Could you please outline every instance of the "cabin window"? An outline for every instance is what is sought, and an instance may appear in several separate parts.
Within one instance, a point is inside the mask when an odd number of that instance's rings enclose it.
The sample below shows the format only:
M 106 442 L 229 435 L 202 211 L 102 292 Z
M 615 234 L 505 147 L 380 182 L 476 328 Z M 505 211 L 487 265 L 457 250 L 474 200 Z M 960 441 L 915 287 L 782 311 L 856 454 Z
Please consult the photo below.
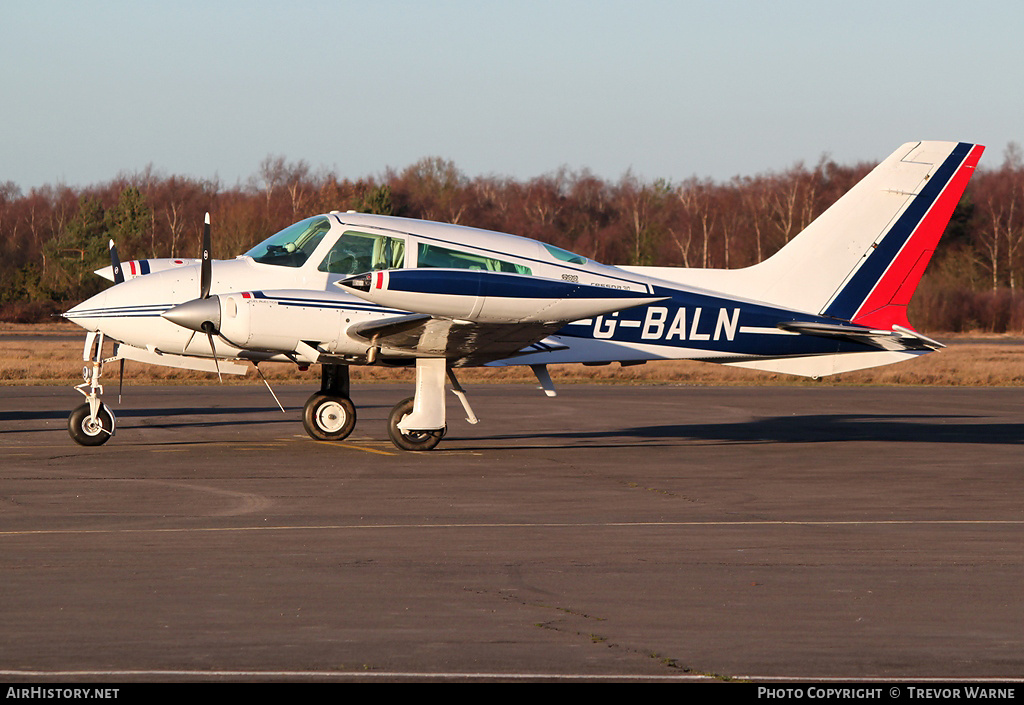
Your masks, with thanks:
M 420 243 L 418 249 L 418 267 L 433 268 L 451 268 L 498 272 L 514 273 L 528 275 L 532 274 L 531 269 L 526 266 L 478 254 L 454 250 L 425 243 Z
M 290 267 L 301 267 L 313 252 L 330 229 L 330 222 L 325 216 L 316 216 L 294 224 L 277 233 L 244 254 L 259 263 Z
M 405 244 L 403 239 L 353 231 L 346 231 L 339 238 L 319 266 L 319 271 L 337 274 L 353 275 L 371 271 L 401 268 L 404 262 Z

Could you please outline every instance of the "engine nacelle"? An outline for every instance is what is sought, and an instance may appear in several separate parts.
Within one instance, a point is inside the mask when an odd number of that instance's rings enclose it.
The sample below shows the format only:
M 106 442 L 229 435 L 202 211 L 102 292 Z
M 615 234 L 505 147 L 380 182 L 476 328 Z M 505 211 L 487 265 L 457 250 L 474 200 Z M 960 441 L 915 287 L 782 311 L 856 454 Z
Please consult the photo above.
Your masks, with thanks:
M 240 349 L 270 352 L 291 352 L 301 348 L 300 343 L 313 342 L 328 351 L 343 354 L 364 352 L 366 346 L 360 347 L 347 336 L 342 336 L 342 328 L 346 325 L 342 294 L 302 291 L 248 292 L 225 293 L 188 301 L 165 312 L 163 317 L 183 327 L 202 332 L 218 333 L 223 340 Z
M 430 268 L 376 271 L 351 277 L 337 283 L 343 290 L 382 306 L 455 319 L 484 323 L 541 323 L 578 320 L 664 299 L 642 291 L 633 291 L 509 273 L 472 270 Z

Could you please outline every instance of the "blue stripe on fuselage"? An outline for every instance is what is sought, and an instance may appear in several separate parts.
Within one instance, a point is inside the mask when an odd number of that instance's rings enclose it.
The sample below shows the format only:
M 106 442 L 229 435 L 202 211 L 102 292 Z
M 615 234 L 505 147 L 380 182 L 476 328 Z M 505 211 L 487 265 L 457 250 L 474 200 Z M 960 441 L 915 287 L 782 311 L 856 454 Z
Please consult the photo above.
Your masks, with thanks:
M 871 351 L 879 348 L 851 341 L 807 335 L 786 333 L 778 328 L 778 323 L 795 321 L 837 323 L 835 319 L 724 298 L 654 287 L 653 295 L 670 297 L 665 300 L 589 319 L 585 324 L 575 323 L 565 326 L 555 334 L 559 336 L 704 350 L 734 355 L 767 356 L 806 355 L 826 353 Z
M 644 291 L 631 291 L 627 285 L 585 284 L 510 273 L 470 270 L 425 268 L 419 269 L 391 270 L 387 290 L 413 293 L 508 298 L 545 299 L 612 299 L 647 297 L 646 285 L 634 282 L 632 286 L 642 286 Z

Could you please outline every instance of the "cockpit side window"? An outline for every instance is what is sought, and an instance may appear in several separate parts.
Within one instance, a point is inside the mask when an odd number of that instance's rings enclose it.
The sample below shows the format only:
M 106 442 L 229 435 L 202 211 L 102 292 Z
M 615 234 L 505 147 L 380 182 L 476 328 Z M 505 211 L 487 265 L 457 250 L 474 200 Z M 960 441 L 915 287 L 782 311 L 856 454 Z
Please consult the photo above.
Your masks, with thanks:
M 302 266 L 313 252 L 330 229 L 330 221 L 324 216 L 315 216 L 289 226 L 253 248 L 245 254 L 259 263 L 298 268 Z
M 319 271 L 337 274 L 360 274 L 368 271 L 401 268 L 404 262 L 405 246 L 404 239 L 353 231 L 346 231 L 339 238 L 318 267 Z
M 425 243 L 421 243 L 418 248 L 417 266 L 429 268 L 453 268 L 512 273 L 531 275 L 533 271 L 527 266 L 477 254 L 455 250 Z
M 587 259 L 579 255 L 554 246 L 546 243 L 542 243 L 543 245 L 552 256 L 559 260 L 574 264 L 582 265 L 587 263 Z

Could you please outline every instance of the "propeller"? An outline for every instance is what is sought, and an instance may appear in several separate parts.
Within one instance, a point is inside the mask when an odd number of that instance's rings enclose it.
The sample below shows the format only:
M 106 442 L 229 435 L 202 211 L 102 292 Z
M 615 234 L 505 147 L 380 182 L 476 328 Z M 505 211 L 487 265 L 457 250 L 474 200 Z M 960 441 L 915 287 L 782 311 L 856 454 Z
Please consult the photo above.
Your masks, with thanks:
M 114 279 L 114 284 L 123 283 L 125 280 L 118 254 L 116 246 L 112 238 L 109 241 L 109 251 Z
M 123 283 L 125 280 L 119 257 L 115 243 L 111 238 L 108 245 L 114 282 L 116 284 Z M 121 357 L 119 367 L 118 403 L 121 403 L 123 387 L 125 359 Z
M 205 215 L 205 219 L 203 231 L 200 286 L 200 298 L 204 299 L 209 298 L 212 276 L 211 247 L 211 239 L 210 216 L 208 212 Z
M 212 281 L 211 235 L 210 215 L 208 211 L 205 215 L 202 242 L 202 251 L 200 275 L 200 299 L 209 300 Z M 219 381 L 223 382 L 216 352 L 213 334 L 217 332 L 218 327 L 211 320 L 203 321 L 202 328 L 207 335 L 218 376 Z M 218 323 L 219 325 L 219 300 L 218 302 Z
M 218 376 L 219 381 L 223 382 L 222 376 L 219 368 L 219 364 L 214 342 L 213 333 L 214 331 L 211 323 L 207 322 L 203 326 L 208 338 L 211 349 L 212 356 L 214 361 Z
M 220 304 L 219 297 L 210 295 L 212 283 L 212 271 L 210 215 L 206 212 L 202 238 L 202 255 L 200 269 L 200 297 L 178 305 L 161 314 L 164 318 L 189 329 L 206 334 L 209 342 L 219 379 L 222 380 L 213 334 L 219 333 L 220 315 Z

